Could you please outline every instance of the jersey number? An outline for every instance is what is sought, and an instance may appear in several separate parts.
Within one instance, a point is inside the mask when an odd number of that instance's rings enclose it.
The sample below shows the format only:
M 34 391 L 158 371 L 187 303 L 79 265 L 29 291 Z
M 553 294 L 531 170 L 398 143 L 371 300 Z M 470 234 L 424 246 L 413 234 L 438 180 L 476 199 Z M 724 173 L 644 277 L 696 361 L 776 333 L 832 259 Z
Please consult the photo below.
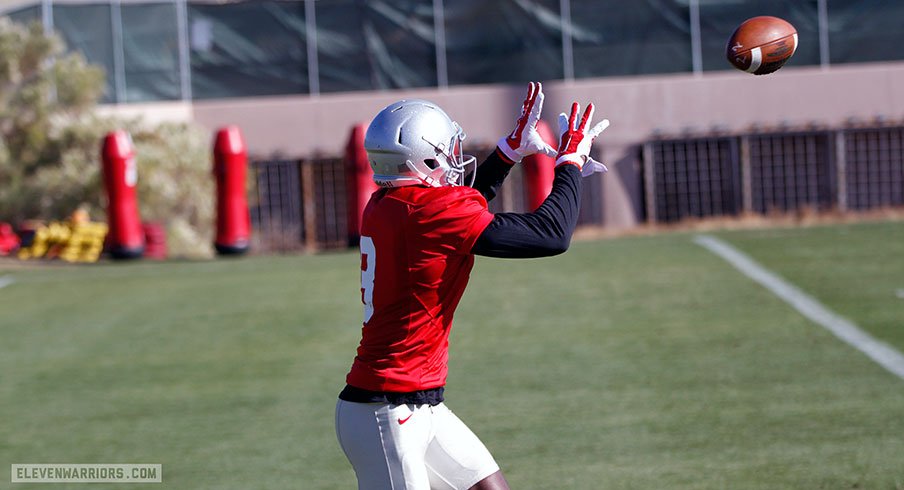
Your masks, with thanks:
M 374 311 L 373 301 L 374 277 L 376 258 L 376 253 L 373 241 L 371 237 L 361 236 L 360 241 L 361 263 L 361 285 L 362 301 L 364 305 L 364 312 L 363 319 L 364 323 L 368 322 Z

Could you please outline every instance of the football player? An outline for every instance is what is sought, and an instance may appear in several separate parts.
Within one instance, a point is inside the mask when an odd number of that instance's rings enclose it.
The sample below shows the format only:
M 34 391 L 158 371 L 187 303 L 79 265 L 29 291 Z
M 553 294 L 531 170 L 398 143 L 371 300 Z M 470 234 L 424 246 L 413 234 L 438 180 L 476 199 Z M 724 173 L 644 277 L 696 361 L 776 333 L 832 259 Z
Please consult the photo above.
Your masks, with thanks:
M 544 100 L 541 83 L 531 83 L 513 132 L 499 140 L 496 151 L 475 169 L 475 158 L 462 153 L 463 131 L 439 106 L 425 100 L 404 100 L 391 104 L 375 116 L 366 133 L 365 147 L 379 187 L 364 210 L 361 231 L 361 287 L 364 315 L 361 343 L 337 403 L 335 423 L 338 441 L 357 474 L 358 489 L 508 489 L 507 482 L 487 448 L 443 402 L 448 360 L 448 340 L 454 312 L 466 287 L 475 255 L 516 258 L 558 255 L 567 249 L 578 218 L 582 175 L 608 170 L 589 156 L 592 141 L 609 125 L 607 119 L 590 128 L 594 109 L 591 103 L 578 121 L 579 104 L 572 104 L 570 116 L 559 115 L 560 139 L 558 152 L 543 141 L 536 130 Z M 515 163 L 536 152 L 556 157 L 553 190 L 538 209 L 530 213 L 489 213 L 487 206 Z

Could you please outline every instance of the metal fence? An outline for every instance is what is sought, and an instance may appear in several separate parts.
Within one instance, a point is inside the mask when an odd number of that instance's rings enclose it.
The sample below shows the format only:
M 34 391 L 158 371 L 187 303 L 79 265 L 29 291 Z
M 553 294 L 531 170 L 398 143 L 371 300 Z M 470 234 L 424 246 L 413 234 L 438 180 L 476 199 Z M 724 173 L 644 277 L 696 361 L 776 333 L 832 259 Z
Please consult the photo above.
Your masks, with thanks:
M 267 250 L 281 251 L 295 249 L 304 241 L 304 222 L 302 208 L 300 162 L 295 160 L 275 160 L 264 162 L 257 162 L 252 165 L 255 177 L 255 194 L 252 198 L 251 216 L 253 228 L 256 232 L 261 245 Z
M 841 184 L 845 189 L 843 206 L 848 209 L 858 210 L 879 207 L 904 205 L 904 127 L 879 129 L 862 129 L 846 131 L 840 134 L 838 142 L 843 158 L 843 166 L 840 175 L 842 180 Z
M 739 161 L 739 145 L 737 139 L 715 137 L 686 140 L 668 140 L 649 143 L 644 147 L 645 175 L 645 190 L 648 218 L 654 221 L 674 222 L 690 216 L 700 217 L 738 214 L 741 204 Z
M 806 209 L 823 210 L 857 210 L 904 205 L 904 127 L 862 128 L 656 140 L 646 143 L 643 150 L 646 218 L 651 222 L 673 222 L 685 219 L 739 214 L 743 212 L 766 214 Z
M 747 146 L 749 158 L 742 162 L 742 174 L 748 174 L 750 182 L 746 193 L 751 201 L 743 209 L 760 213 L 783 212 L 801 208 L 828 209 L 834 204 L 834 183 L 835 167 L 832 132 L 806 132 L 801 133 L 753 135 L 742 139 L 742 148 Z
M 273 160 L 257 161 L 252 164 L 255 177 L 255 185 L 251 208 L 252 223 L 256 232 L 257 248 L 266 251 L 285 251 L 306 248 L 333 248 L 347 245 L 346 187 L 343 161 L 337 158 L 310 160 Z

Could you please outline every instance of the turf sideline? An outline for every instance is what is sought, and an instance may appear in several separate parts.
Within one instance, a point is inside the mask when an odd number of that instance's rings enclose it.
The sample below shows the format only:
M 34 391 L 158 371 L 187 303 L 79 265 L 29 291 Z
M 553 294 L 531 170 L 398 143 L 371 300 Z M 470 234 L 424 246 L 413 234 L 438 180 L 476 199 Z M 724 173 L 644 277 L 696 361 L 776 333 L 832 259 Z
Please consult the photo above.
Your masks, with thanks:
M 824 327 L 841 340 L 862 352 L 893 374 L 904 380 L 904 355 L 889 345 L 869 335 L 852 322 L 832 311 L 823 305 L 817 300 L 762 266 L 749 257 L 723 241 L 708 235 L 699 235 L 693 240 L 699 245 L 724 259 L 744 274 L 769 290 L 781 299 L 796 309 L 806 317 Z

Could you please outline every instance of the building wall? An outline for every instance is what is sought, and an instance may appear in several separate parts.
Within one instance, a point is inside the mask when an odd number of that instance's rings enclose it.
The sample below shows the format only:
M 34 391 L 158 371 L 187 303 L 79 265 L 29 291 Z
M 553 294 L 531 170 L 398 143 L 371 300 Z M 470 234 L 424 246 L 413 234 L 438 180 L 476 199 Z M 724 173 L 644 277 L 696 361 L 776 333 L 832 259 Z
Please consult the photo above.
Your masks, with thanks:
M 154 124 L 169 122 L 191 122 L 193 118 L 193 108 L 191 103 L 186 101 L 162 101 L 156 102 L 121 104 L 108 104 L 99 106 L 98 111 L 101 116 L 113 116 L 128 119 L 141 118 L 145 123 Z

